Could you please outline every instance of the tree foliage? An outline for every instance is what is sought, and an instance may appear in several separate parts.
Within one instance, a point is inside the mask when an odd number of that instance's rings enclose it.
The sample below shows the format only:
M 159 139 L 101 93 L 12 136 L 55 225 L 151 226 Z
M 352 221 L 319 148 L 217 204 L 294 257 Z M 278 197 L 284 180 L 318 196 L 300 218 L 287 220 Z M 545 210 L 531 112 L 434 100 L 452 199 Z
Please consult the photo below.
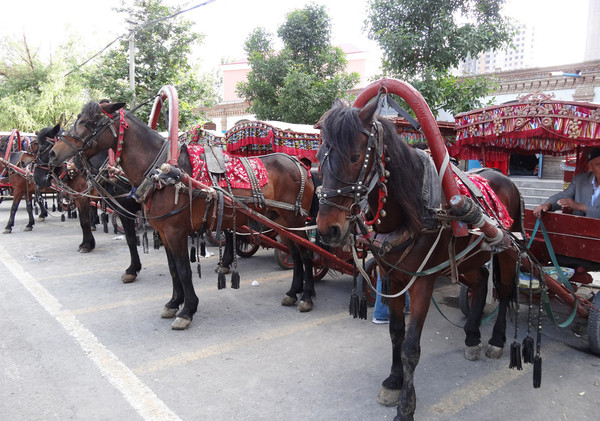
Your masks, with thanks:
M 2 40 L 2 48 L 3 54 L 0 61 L 0 131 L 8 131 L 16 128 L 23 132 L 34 132 L 42 128 L 61 122 L 65 124 L 67 120 L 78 112 L 85 97 L 83 93 L 90 90 L 85 88 L 83 80 L 75 76 L 66 80 L 63 76 L 69 65 L 74 63 L 72 40 L 58 49 L 50 63 L 45 63 L 29 45 L 24 36 L 22 40 L 12 40 L 7 38 Z
M 370 0 L 366 23 L 370 39 L 377 41 L 383 51 L 383 59 L 382 66 L 386 74 L 412 83 L 423 95 L 432 109 L 438 110 L 442 107 L 449 111 L 456 113 L 469 110 L 481 105 L 477 99 L 487 95 L 495 84 L 494 80 L 478 78 L 458 79 L 451 75 L 450 70 L 457 67 L 460 61 L 469 57 L 476 57 L 484 51 L 501 49 L 509 46 L 514 30 L 510 20 L 500 13 L 505 0 Z
M 334 99 L 347 96 L 346 92 L 358 82 L 358 73 L 346 74 L 345 70 L 347 62 L 341 49 L 332 46 L 330 42 L 331 30 L 331 22 L 323 6 L 310 4 L 301 9 L 297 9 L 287 14 L 285 23 L 278 28 L 277 35 L 283 42 L 284 48 L 280 51 L 275 51 L 273 44 L 273 36 L 264 29 L 260 27 L 251 32 L 245 43 L 245 48 L 251 68 L 246 81 L 239 83 L 237 87 L 238 93 L 250 102 L 250 111 L 262 120 L 278 120 L 294 123 L 314 124 L 331 105 Z
M 135 102 L 139 104 L 152 99 L 164 85 L 173 85 L 177 89 L 179 102 L 180 127 L 184 127 L 193 120 L 192 109 L 199 106 L 213 106 L 218 96 L 216 89 L 218 84 L 213 76 L 209 74 L 200 75 L 190 62 L 190 56 L 193 45 L 202 41 L 205 36 L 192 30 L 192 22 L 179 17 L 165 18 L 181 10 L 180 6 L 171 8 L 162 4 L 162 0 L 134 0 L 130 6 L 125 5 L 115 10 L 119 13 L 124 14 L 128 22 L 135 22 L 134 41 L 135 48 Z M 85 78 L 91 86 L 101 86 L 106 97 L 113 101 L 124 101 L 131 104 L 134 94 L 129 87 L 129 39 L 122 39 L 119 44 L 101 59 L 98 64 L 85 69 Z M 142 106 L 139 113 L 148 116 L 152 105 L 151 103 Z

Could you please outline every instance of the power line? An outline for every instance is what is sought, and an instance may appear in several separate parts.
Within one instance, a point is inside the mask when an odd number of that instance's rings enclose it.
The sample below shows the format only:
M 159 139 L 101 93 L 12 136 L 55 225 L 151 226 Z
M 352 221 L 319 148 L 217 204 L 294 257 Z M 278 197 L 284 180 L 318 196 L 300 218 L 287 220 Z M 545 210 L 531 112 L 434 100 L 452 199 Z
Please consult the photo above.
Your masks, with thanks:
M 70 71 L 63 76 L 66 77 L 81 68 L 108 49 L 112 45 L 116 42 L 125 37 L 128 36 L 136 31 L 157 23 L 167 19 L 169 19 L 179 15 L 209 4 L 214 2 L 217 0 L 209 0 L 181 11 L 180 11 L 159 19 L 139 25 L 133 28 L 126 34 L 120 35 L 99 51 Z

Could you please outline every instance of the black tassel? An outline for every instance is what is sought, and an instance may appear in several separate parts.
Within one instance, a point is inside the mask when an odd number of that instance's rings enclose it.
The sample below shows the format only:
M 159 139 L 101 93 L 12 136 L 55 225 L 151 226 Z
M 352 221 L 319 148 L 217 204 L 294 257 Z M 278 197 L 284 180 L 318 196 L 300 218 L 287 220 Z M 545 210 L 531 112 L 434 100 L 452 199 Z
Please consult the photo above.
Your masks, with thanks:
M 71 213 L 73 214 L 72 218 L 73 216 L 73 219 L 77 219 L 77 211 L 75 210 Z
M 149 243 L 148 239 L 147 232 L 144 232 L 142 238 L 143 253 L 148 254 L 149 250 Z
M 220 269 L 218 273 L 218 289 L 220 290 L 226 288 L 226 278 L 224 273 L 222 269 Z
M 190 250 L 190 262 L 192 263 L 196 262 L 196 247 L 194 246 L 192 246 Z
M 69 210 L 67 210 L 67 217 L 68 219 L 72 219 L 71 211 Z
M 56 206 L 53 202 L 52 211 L 55 212 L 56 212 Z
M 534 359 L 534 341 L 532 337 L 528 336 L 523 340 L 522 349 L 523 362 L 526 363 L 533 363 Z
M 201 270 L 201 266 L 199 262 L 197 265 L 197 272 L 200 280 L 202 277 Z
M 139 234 L 136 234 L 136 246 L 140 246 L 141 245 L 141 241 L 140 236 Z
M 66 218 L 64 214 L 61 214 L 61 222 L 65 222 L 66 220 Z
M 349 306 L 349 313 L 353 318 L 357 318 L 358 317 L 359 307 L 359 299 L 357 294 L 355 290 L 354 289 L 351 295 L 351 298 Z
M 153 236 L 153 248 L 157 250 L 160 249 L 160 244 L 158 232 L 154 231 Z
M 363 294 L 363 297 L 361 297 L 359 305 L 359 319 L 367 320 L 367 301 L 365 296 Z
M 517 342 L 515 341 L 511 344 L 510 349 L 510 359 L 509 368 L 513 369 L 514 367 L 518 370 L 522 370 L 521 349 L 521 345 Z
M 533 368 L 533 387 L 538 389 L 541 385 L 542 369 L 542 358 L 538 355 L 534 357 Z
M 103 212 L 101 216 L 103 227 L 103 231 L 104 233 L 108 233 L 108 214 L 104 213 Z
M 235 289 L 239 289 L 240 287 L 240 277 L 239 272 L 235 269 L 233 269 L 231 273 L 231 288 Z
M 200 254 L 202 257 L 206 257 L 206 247 L 204 239 L 202 239 L 200 245 Z
M 37 217 L 39 213 L 39 209 L 37 205 L 35 205 L 34 208 L 34 213 Z
M 381 291 L 382 295 L 381 300 L 382 298 L 382 303 L 388 306 L 389 306 L 390 302 L 390 298 L 385 296 L 390 294 L 390 279 L 388 275 L 386 273 L 381 279 L 382 284 Z

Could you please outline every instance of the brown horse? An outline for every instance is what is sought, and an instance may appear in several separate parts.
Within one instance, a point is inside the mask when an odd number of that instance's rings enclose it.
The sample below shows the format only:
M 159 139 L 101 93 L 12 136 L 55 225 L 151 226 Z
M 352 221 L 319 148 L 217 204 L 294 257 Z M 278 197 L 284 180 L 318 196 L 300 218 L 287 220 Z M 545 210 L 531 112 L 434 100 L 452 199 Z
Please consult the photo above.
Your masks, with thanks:
M 454 238 L 448 224 L 440 224 L 441 213 L 433 211 L 440 204 L 439 185 L 437 198 L 433 196 L 436 189 L 423 182 L 424 178 L 437 182 L 437 172 L 426 154 L 405 144 L 397 135 L 393 124 L 375 114 L 378 101 L 374 101 L 360 109 L 348 107 L 338 102 L 324 117 L 322 123 L 322 145 L 318 155 L 323 179 L 317 225 L 324 242 L 333 246 L 351 242 L 356 223 L 365 229 L 365 221 L 371 222 L 377 238 L 382 235 L 391 247 L 374 251 L 382 272 L 388 295 L 397 296 L 409 285 L 411 305 L 410 319 L 405 327 L 404 299 L 390 299 L 390 331 L 393 359 L 390 376 L 385 379 L 377 399 L 379 403 L 386 405 L 398 405 L 396 421 L 412 420 L 416 405 L 413 375 L 420 356 L 420 337 L 432 296 L 435 278 L 444 273 L 438 265 L 450 264 L 449 245 L 454 241 L 457 254 L 469 245 L 474 236 Z M 465 255 L 458 263 L 459 280 L 470 287 L 475 295 L 471 314 L 465 326 L 466 342 L 465 356 L 470 359 L 477 359 L 481 346 L 479 328 L 487 290 L 487 274 L 483 265 L 490 260 L 490 252 L 481 251 Z M 486 355 L 498 359 L 505 343 L 506 313 L 508 304 L 513 295 L 516 263 L 506 252 L 499 252 L 493 269 L 500 272 L 496 287 L 500 301 L 498 315 Z M 490 170 L 482 173 L 516 222 L 510 229 L 520 230 L 520 194 L 512 182 L 500 173 Z M 364 198 L 367 206 L 361 205 Z M 416 281 L 410 284 L 414 275 Z
M 95 190 L 88 193 L 87 171 L 75 159 L 74 166 L 71 170 L 65 170 L 58 176 L 61 180 L 60 185 L 56 187 L 65 191 L 66 196 L 74 202 L 79 214 L 79 220 L 83 236 L 82 242 L 79 244 L 78 251 L 82 253 L 91 252 L 95 247 L 95 239 L 92 232 L 97 218 L 97 207 L 91 205 L 90 196 L 98 196 Z M 136 226 L 136 214 L 142 207 L 132 198 L 125 197 L 132 187 L 123 180 L 119 180 L 115 183 L 105 183 L 105 188 L 117 197 L 115 203 L 109 202 L 109 206 L 119 213 L 130 254 L 130 263 L 121 278 L 123 283 L 130 283 L 136 280 L 138 274 L 141 269 L 141 263 L 137 247 Z M 37 186 L 44 188 L 50 188 L 52 179 L 48 166 L 50 152 L 61 132 L 60 125 L 43 128 L 37 134 L 36 140 L 38 147 L 34 177 Z M 90 169 L 97 171 L 106 161 L 108 155 L 105 151 L 90 158 Z M 108 221 L 104 221 L 105 227 Z
M 123 104 L 89 102 L 71 128 L 52 149 L 50 165 L 58 165 L 69 157 L 80 152 L 89 158 L 102 150 L 115 149 L 120 157 L 121 167 L 138 194 L 143 197 L 145 212 L 150 224 L 159 234 L 165 248 L 173 285 L 172 297 L 165 305 L 161 317 L 170 318 L 177 316 L 172 325 L 173 329 L 180 330 L 188 327 L 198 306 L 198 298 L 194 290 L 188 250 L 188 235 L 214 225 L 215 214 L 218 208 L 224 207 L 222 215 L 222 228 L 233 228 L 233 207 L 218 200 L 211 191 L 189 190 L 182 184 L 160 183 L 160 177 L 152 178 L 166 159 L 167 145 L 165 139 L 129 112 L 118 116 Z M 295 158 L 281 154 L 274 154 L 259 157 L 269 175 L 269 181 L 261 189 L 266 202 L 263 208 L 251 206 L 258 212 L 285 227 L 303 227 L 306 219 L 305 212 L 293 211 L 296 202 L 303 209 L 309 209 L 314 193 L 314 188 L 305 168 L 299 165 Z M 282 301 L 284 305 L 294 305 L 298 293 L 303 292 L 299 306 L 300 311 L 310 311 L 314 294 L 312 278 L 312 254 L 286 241 L 295 262 L 292 286 Z M 182 147 L 178 163 L 179 168 L 188 174 L 192 171 L 187 148 Z M 252 192 L 248 189 L 233 188 L 234 197 L 251 197 Z M 113 133 L 119 132 L 119 125 L 124 119 L 128 126 L 120 142 Z M 248 218 L 236 211 L 236 224 L 248 224 Z M 150 186 L 150 192 L 145 195 L 141 192 Z
M 36 187 L 33 181 L 33 177 L 29 174 L 35 160 L 35 152 L 18 151 L 20 152 L 10 152 L 9 162 L 23 170 L 23 173 L 14 170 L 0 162 L 0 174 L 8 179 L 13 195 L 13 200 L 8 221 L 3 233 L 8 234 L 12 232 L 15 216 L 21 200 L 25 197 L 26 209 L 28 213 L 28 222 L 23 231 L 31 231 L 35 222 L 33 210 L 33 198 L 36 191 Z M 42 199 L 36 197 L 40 210 L 39 221 L 43 221 L 48 216 L 46 208 Z M 2 149 L 0 154 L 5 157 L 6 146 L 3 141 Z M 33 148 L 37 147 L 34 142 Z

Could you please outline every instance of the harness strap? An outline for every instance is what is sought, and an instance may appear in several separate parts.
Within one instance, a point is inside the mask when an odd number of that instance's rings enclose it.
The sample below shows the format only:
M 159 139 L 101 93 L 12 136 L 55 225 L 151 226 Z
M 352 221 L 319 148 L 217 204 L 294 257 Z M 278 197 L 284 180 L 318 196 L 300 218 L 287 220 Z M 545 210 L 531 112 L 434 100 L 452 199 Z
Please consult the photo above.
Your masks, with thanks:
M 265 200 L 264 195 L 260 187 L 260 184 L 255 171 L 250 163 L 249 159 L 245 157 L 239 157 L 240 162 L 244 168 L 247 174 L 250 183 L 253 201 L 256 206 L 260 208 L 263 208 L 265 204 Z

